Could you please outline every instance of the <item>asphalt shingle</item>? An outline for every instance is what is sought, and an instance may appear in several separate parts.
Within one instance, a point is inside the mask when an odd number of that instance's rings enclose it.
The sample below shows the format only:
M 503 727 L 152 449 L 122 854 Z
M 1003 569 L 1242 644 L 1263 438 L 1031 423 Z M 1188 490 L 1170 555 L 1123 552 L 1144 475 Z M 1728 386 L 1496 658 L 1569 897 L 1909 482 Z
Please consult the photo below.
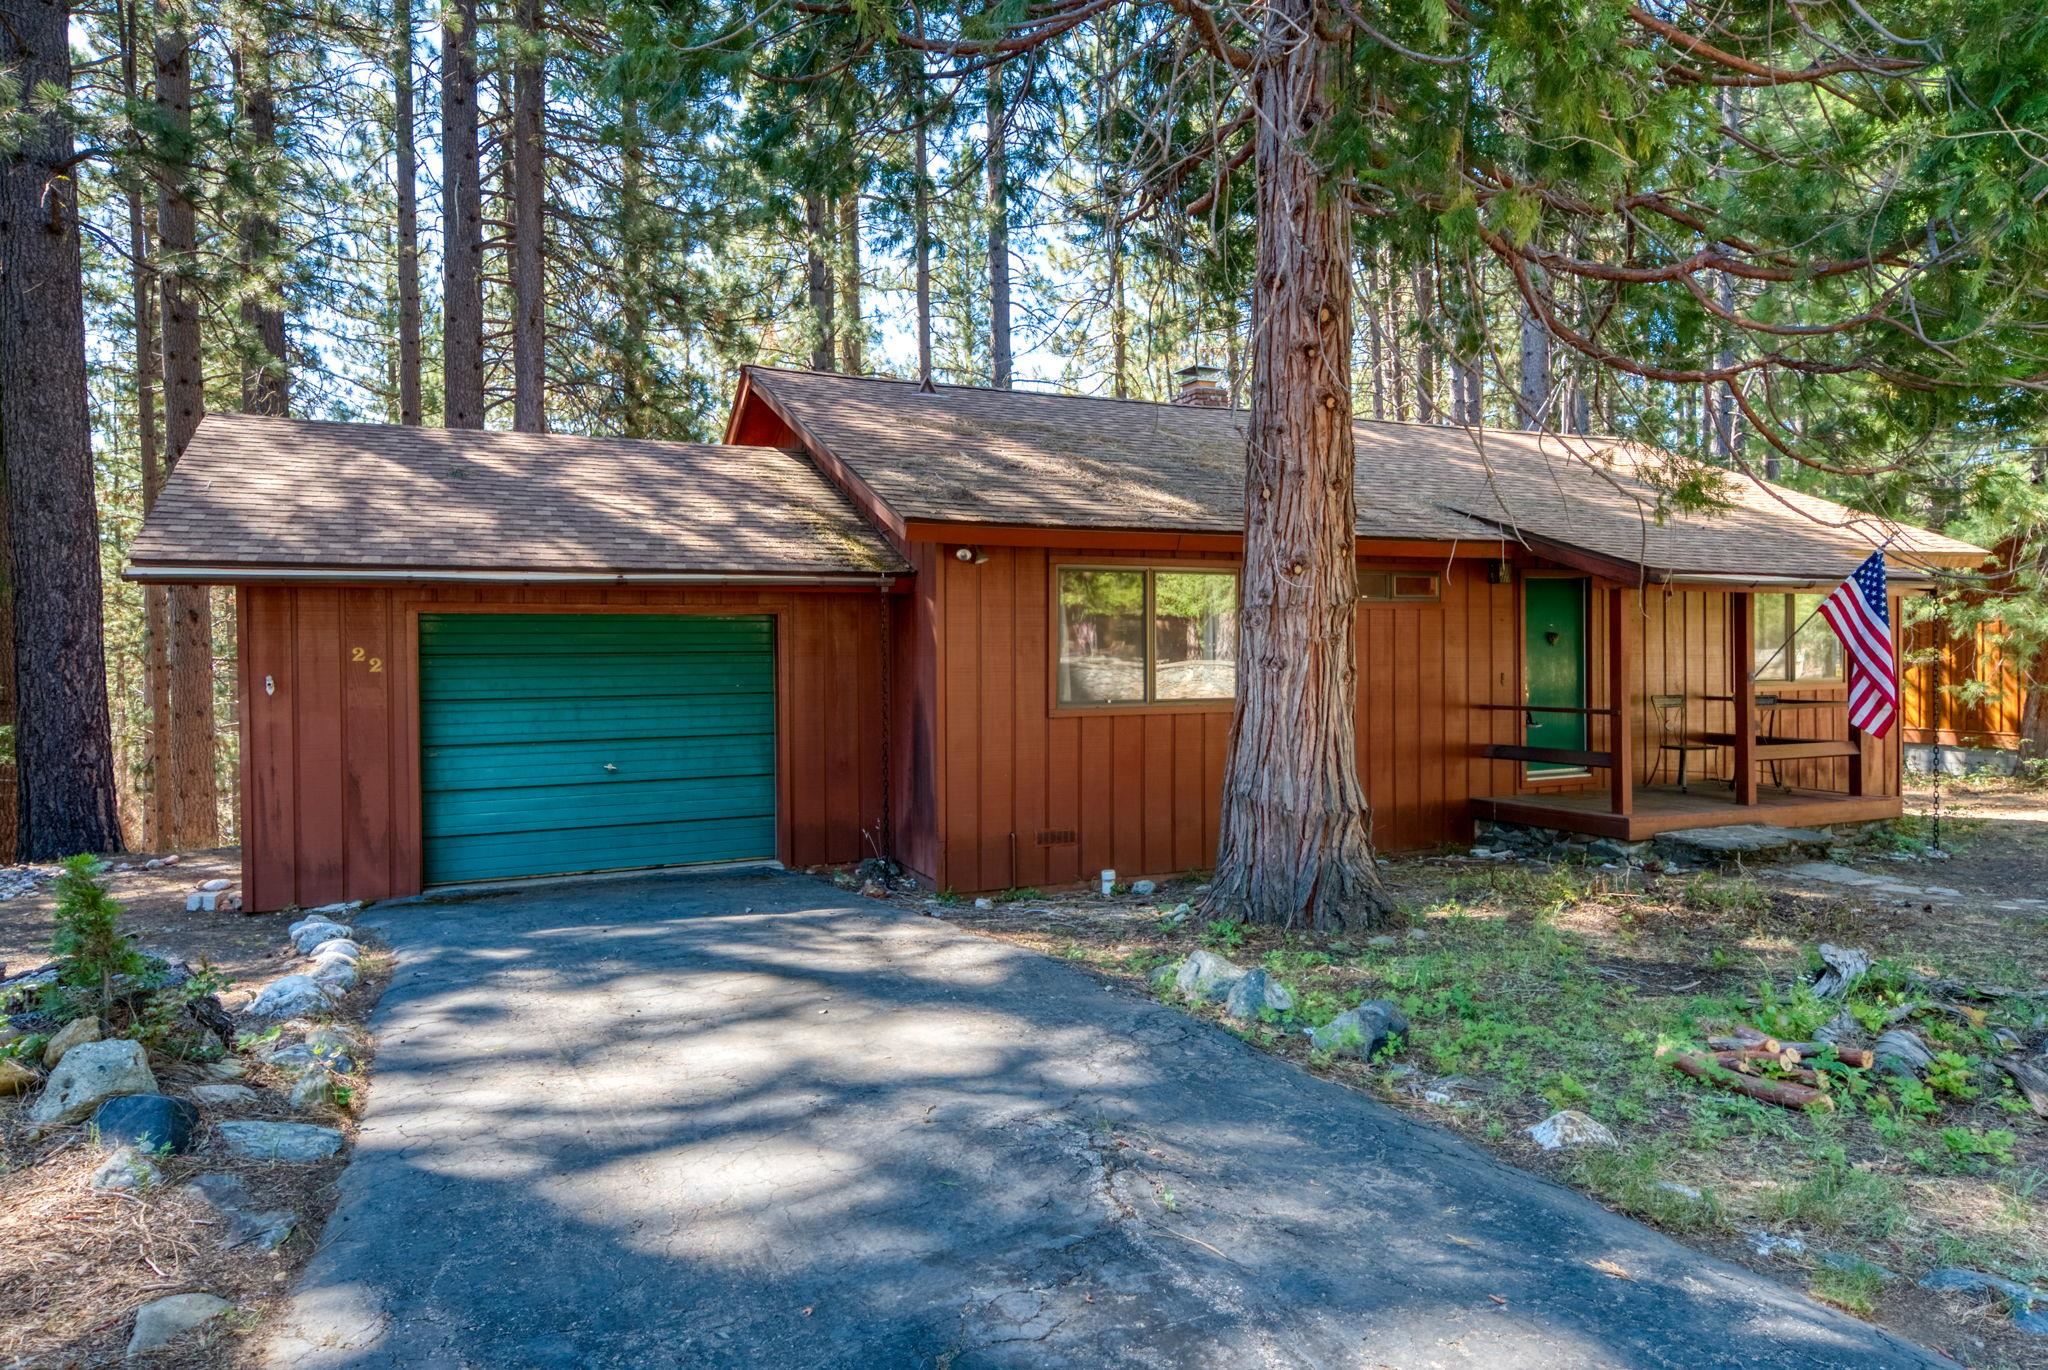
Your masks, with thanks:
M 906 520 L 1114 530 L 1236 532 L 1242 528 L 1247 411 L 942 385 L 927 393 L 909 381 L 757 368 L 749 368 L 749 381 Z M 1901 570 L 1918 560 L 1975 563 L 1984 551 L 1938 534 L 1886 525 L 1836 504 L 1730 473 L 1724 493 L 1729 507 L 1709 515 L 1671 511 L 1652 476 L 1670 457 L 1618 439 L 1363 421 L 1356 424 L 1358 534 L 1381 539 L 1493 540 L 1521 533 L 1647 568 L 1653 578 L 1693 575 L 1843 576 L 1889 536 Z
M 900 556 L 804 456 L 767 448 L 306 421 L 215 413 L 205 418 L 131 549 L 131 562 L 141 571 L 197 567 L 580 573 L 879 574 L 907 569 Z

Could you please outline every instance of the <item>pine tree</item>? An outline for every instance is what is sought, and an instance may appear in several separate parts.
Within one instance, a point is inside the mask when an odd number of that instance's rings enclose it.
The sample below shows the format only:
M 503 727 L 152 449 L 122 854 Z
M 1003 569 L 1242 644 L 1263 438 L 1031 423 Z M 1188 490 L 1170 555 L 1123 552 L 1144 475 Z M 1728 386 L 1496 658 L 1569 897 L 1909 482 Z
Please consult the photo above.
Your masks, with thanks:
M 40 861 L 80 852 L 118 851 L 121 846 L 102 640 L 101 585 L 87 400 L 85 335 L 74 138 L 65 104 L 72 84 L 68 4 L 39 3 L 17 7 L 0 31 L 0 66 L 10 74 L 4 100 L 27 116 L 0 154 L 0 479 L 4 479 L 16 709 L 14 739 L 19 791 L 19 858 Z

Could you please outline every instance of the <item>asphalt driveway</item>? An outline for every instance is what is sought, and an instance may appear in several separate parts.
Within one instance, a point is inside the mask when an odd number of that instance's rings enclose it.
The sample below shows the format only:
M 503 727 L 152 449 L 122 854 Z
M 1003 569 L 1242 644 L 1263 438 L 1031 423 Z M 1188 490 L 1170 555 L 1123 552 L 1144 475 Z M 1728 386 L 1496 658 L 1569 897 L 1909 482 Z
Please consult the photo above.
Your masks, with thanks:
M 278 1366 L 431 1367 L 1510 1366 L 1916 1366 L 1948 1363 L 1733 1266 L 1716 1261 L 1175 1012 L 1033 954 L 798 877 L 768 874 L 594 883 L 372 912 L 401 961 L 373 1023 L 380 1043 L 369 1109 L 338 1208 L 268 1356 Z

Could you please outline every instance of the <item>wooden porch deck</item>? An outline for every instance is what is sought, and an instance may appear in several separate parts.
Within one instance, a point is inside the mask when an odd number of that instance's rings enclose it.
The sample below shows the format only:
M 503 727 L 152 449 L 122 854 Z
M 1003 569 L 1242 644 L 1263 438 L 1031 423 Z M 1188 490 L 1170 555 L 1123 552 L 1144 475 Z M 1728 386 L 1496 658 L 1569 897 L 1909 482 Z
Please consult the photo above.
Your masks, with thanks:
M 1852 796 L 1831 792 L 1760 788 L 1754 805 L 1739 804 L 1723 782 L 1697 782 L 1691 793 L 1681 793 L 1674 786 L 1635 787 L 1630 814 L 1613 814 L 1606 789 L 1549 795 L 1520 795 L 1471 799 L 1474 818 L 1531 825 L 1620 840 L 1639 841 L 1673 830 L 1754 823 L 1785 827 L 1807 827 L 1895 818 L 1902 814 L 1902 800 L 1896 796 Z

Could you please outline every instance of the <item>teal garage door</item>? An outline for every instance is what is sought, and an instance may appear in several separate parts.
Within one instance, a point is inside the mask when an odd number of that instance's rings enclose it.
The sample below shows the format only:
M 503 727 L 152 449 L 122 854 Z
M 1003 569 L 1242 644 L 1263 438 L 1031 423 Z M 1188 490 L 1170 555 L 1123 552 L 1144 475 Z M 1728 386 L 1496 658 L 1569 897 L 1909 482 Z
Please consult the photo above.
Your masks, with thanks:
M 470 613 L 420 616 L 420 681 L 424 874 L 429 884 L 524 876 L 769 857 L 775 854 L 774 640 L 769 617 Z

